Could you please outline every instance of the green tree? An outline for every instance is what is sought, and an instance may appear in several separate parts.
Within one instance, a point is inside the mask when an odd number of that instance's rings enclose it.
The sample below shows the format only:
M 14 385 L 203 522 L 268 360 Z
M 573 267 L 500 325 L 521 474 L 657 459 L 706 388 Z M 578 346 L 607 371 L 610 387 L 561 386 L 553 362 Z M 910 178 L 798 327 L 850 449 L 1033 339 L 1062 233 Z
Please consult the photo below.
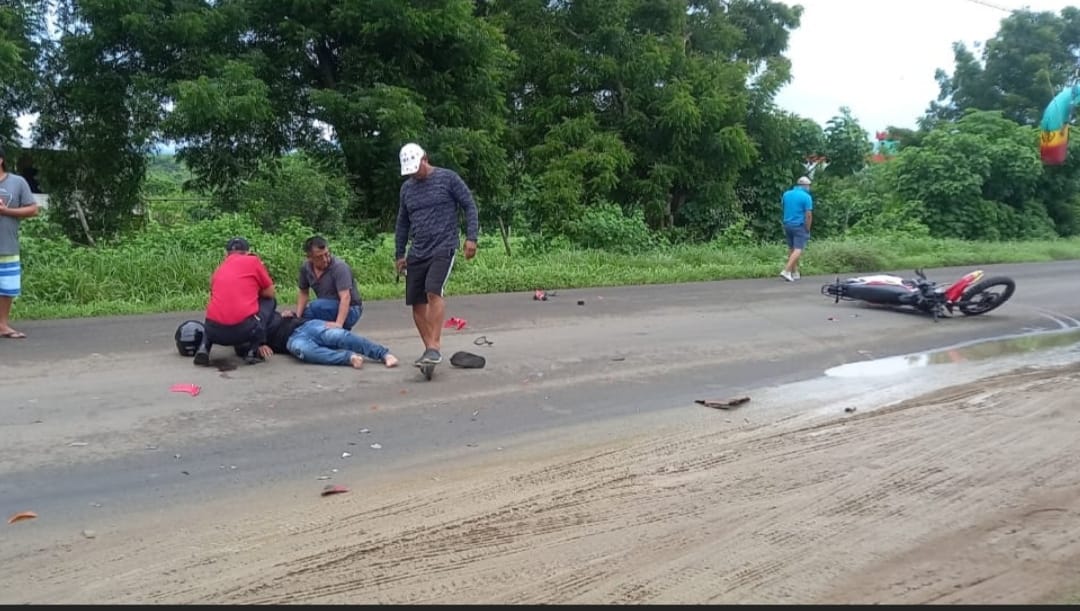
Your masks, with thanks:
M 8 0 L 0 5 L 0 74 L 4 75 L 4 85 L 0 92 L 0 138 L 7 143 L 18 142 L 18 117 L 31 109 L 38 82 L 37 75 L 40 69 L 39 61 L 44 35 L 44 3 L 32 0 Z
M 767 1 L 585 0 L 546 2 L 538 0 L 500 0 L 498 16 L 520 61 L 508 93 L 514 120 L 513 147 L 524 156 L 526 171 L 539 177 L 543 199 L 552 194 L 562 203 L 546 221 L 556 226 L 581 216 L 587 206 L 615 202 L 627 213 L 642 211 L 652 227 L 669 228 L 688 217 L 722 223 L 734 221 L 740 207 L 735 188 L 741 171 L 752 163 L 755 153 L 745 122 L 750 109 L 763 105 L 788 78 L 789 63 L 783 56 L 789 30 L 797 25 L 801 9 Z M 556 161 L 560 159 L 580 159 L 571 166 Z
M 50 206 L 71 237 L 93 242 L 93 236 L 113 234 L 135 223 L 148 156 L 160 137 L 160 125 L 169 103 L 169 84 L 207 72 L 220 63 L 222 48 L 230 42 L 238 20 L 230 17 L 230 11 L 212 0 L 56 0 L 56 25 L 60 36 L 48 47 L 40 107 L 37 142 L 66 149 L 67 154 L 59 161 L 41 169 L 52 188 Z
M 928 224 L 933 235 L 966 239 L 1008 239 L 1053 237 L 1054 224 L 1037 192 L 1042 172 L 1033 128 L 1022 126 L 1004 117 L 1000 111 L 976 111 L 972 110 L 950 125 L 939 127 L 927 135 L 920 146 L 905 148 L 895 160 L 899 196 L 925 207 Z
M 933 121 L 958 119 L 966 109 L 1001 110 L 1007 118 L 1025 125 L 1037 124 L 1047 103 L 1059 91 L 1076 80 L 1080 50 L 1080 8 L 1066 7 L 1058 14 L 1046 11 L 1017 10 L 1002 20 L 997 34 L 983 45 L 980 58 L 960 42 L 954 44 L 955 67 L 951 75 L 940 69 L 934 73 L 941 91 L 928 110 L 927 125 L 932 127 Z
M 290 145 L 339 157 L 359 198 L 352 216 L 389 222 L 395 213 L 401 178 L 396 168 L 399 146 L 410 140 L 420 141 L 436 163 L 459 170 L 481 200 L 499 194 L 506 180 L 506 161 L 501 139 L 506 125 L 502 82 L 512 60 L 498 28 L 473 14 L 475 3 L 468 0 L 313 0 L 301 3 L 276 0 L 222 0 L 223 5 L 242 7 L 250 28 L 242 32 L 248 51 L 235 60 L 249 63 L 253 70 L 243 78 L 261 80 L 276 122 L 292 127 Z M 207 141 L 212 131 L 206 123 L 189 136 L 203 138 L 209 148 L 220 149 L 220 144 Z M 265 126 L 262 103 L 251 107 L 253 126 Z M 320 140 L 325 127 L 334 143 L 328 147 Z M 206 154 L 204 158 L 215 159 L 226 153 Z M 191 160 L 194 166 L 205 165 L 201 160 Z
M 825 154 L 830 163 L 824 173 L 831 177 L 841 177 L 853 174 L 865 167 L 867 159 L 873 148 L 867 131 L 863 129 L 848 107 L 841 107 L 840 114 L 831 118 L 827 123 L 825 129 Z

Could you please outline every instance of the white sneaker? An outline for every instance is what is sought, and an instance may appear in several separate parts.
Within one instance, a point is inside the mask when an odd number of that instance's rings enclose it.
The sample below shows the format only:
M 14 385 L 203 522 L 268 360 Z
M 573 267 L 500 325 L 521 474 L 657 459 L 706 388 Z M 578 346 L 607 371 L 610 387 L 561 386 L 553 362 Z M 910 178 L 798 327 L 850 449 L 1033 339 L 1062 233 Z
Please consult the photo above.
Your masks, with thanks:
M 800 272 L 796 271 L 792 274 L 793 281 L 794 280 L 798 281 L 801 277 L 801 276 Z
M 794 278 L 792 274 L 786 270 L 782 270 L 779 275 L 784 278 L 786 281 L 790 282 L 794 281 Z

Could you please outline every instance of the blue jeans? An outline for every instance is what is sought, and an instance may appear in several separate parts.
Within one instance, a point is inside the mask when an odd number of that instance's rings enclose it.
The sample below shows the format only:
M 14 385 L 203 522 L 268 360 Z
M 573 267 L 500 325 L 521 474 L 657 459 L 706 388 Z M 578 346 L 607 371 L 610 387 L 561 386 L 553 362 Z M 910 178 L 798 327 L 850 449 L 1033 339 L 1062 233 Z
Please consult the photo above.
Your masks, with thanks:
M 320 298 L 312 301 L 307 304 L 301 316 L 305 318 L 316 319 L 332 322 L 337 320 L 339 304 L 339 300 L 324 298 Z M 355 305 L 350 307 L 343 328 L 347 330 L 351 330 L 359 320 L 362 314 L 362 305 Z
M 310 320 L 299 327 L 292 333 L 287 342 L 286 347 L 290 353 L 299 359 L 313 364 L 332 365 L 349 365 L 352 354 L 359 354 L 368 359 L 382 361 L 389 352 L 389 348 L 343 329 L 326 327 L 326 321 L 318 320 Z

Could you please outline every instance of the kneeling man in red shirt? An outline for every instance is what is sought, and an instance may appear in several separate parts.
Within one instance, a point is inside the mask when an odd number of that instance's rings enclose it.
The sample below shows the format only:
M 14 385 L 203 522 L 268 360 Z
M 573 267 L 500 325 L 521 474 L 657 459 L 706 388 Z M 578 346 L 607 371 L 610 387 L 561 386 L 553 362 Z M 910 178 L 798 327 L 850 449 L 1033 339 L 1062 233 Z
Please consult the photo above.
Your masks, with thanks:
M 210 296 L 205 315 L 203 342 L 194 357 L 194 365 L 209 366 L 209 353 L 214 344 L 226 346 L 249 346 L 245 359 L 250 364 L 273 353 L 267 344 L 266 323 L 276 309 L 275 289 L 266 267 L 258 256 L 250 253 L 248 241 L 241 237 L 233 237 L 226 245 L 226 257 L 211 276 Z

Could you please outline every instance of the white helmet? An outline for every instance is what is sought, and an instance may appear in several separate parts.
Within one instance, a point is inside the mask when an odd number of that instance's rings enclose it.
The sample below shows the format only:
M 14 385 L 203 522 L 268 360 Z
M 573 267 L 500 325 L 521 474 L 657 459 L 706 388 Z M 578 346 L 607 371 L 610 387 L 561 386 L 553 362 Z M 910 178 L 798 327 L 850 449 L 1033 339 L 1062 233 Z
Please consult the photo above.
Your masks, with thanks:
M 424 150 L 417 143 L 408 143 L 400 149 L 399 157 L 401 168 L 401 175 L 405 176 L 414 174 L 419 170 L 421 161 L 425 154 Z

